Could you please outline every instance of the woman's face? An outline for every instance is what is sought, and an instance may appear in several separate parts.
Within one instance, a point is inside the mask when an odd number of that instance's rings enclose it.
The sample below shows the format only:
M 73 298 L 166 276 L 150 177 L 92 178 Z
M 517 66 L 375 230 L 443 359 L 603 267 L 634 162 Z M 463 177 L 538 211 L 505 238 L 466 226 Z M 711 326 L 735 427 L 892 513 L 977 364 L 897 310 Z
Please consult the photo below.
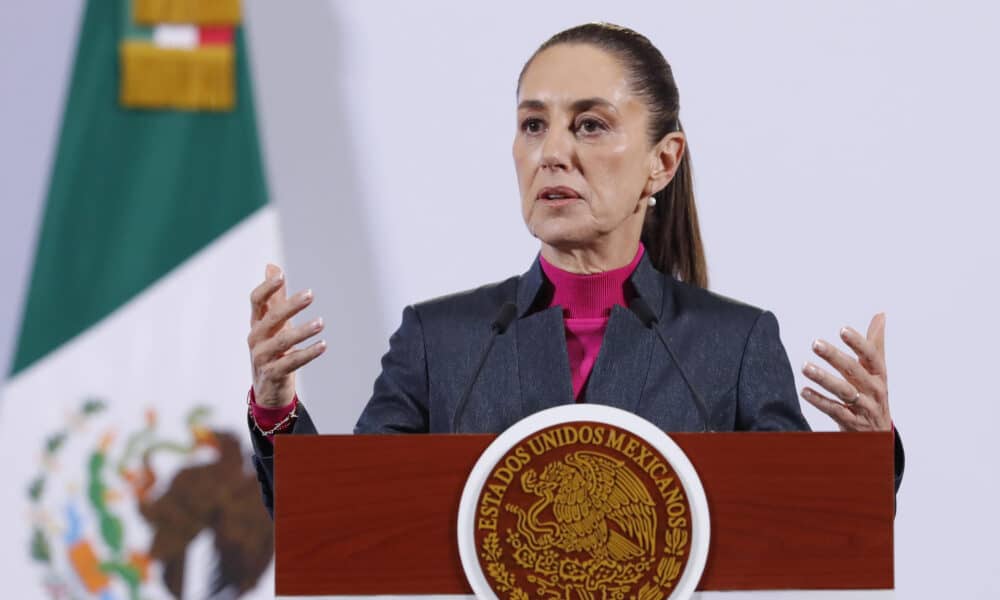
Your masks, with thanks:
M 647 130 L 649 113 L 642 99 L 632 93 L 624 68 L 614 56 L 594 46 L 581 44 L 560 44 L 540 52 L 527 68 L 520 83 L 513 153 L 521 196 L 523 217 L 532 234 L 550 247 L 572 249 L 604 244 L 623 245 L 633 252 L 640 236 L 649 195 L 665 187 L 673 173 L 683 148 L 683 134 L 670 134 L 674 141 L 650 146 Z

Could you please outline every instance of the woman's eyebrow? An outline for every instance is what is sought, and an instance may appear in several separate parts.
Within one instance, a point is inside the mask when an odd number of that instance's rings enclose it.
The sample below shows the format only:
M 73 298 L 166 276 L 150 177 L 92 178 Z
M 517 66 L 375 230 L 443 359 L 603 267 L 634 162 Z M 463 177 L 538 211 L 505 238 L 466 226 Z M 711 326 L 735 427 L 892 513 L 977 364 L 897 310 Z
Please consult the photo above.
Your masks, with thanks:
M 583 112 L 598 107 L 617 112 L 613 103 L 601 97 L 591 97 L 574 101 L 569 105 L 572 112 Z M 518 110 L 537 110 L 544 111 L 547 107 L 546 103 L 540 100 L 530 99 L 521 102 L 518 106 Z
M 523 100 L 518 106 L 518 110 L 546 110 L 546 105 L 543 101 L 537 100 Z
M 594 108 L 601 108 L 617 112 L 616 106 L 609 101 L 600 97 L 592 97 L 574 101 L 571 105 L 572 112 L 582 112 L 590 110 Z

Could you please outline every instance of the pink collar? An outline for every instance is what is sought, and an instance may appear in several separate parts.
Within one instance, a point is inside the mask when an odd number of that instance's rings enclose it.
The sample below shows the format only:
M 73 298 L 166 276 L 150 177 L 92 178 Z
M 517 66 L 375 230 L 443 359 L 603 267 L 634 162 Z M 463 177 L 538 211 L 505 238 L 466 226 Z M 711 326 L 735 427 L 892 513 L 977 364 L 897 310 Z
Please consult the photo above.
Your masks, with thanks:
M 544 257 L 539 256 L 541 267 L 545 275 L 554 287 L 554 294 L 550 306 L 563 306 L 565 318 L 607 318 L 610 314 L 611 308 L 616 304 L 627 306 L 624 284 L 632 274 L 644 254 L 644 246 L 640 243 L 635 256 L 628 265 L 602 273 L 583 275 L 565 271 L 546 261 Z

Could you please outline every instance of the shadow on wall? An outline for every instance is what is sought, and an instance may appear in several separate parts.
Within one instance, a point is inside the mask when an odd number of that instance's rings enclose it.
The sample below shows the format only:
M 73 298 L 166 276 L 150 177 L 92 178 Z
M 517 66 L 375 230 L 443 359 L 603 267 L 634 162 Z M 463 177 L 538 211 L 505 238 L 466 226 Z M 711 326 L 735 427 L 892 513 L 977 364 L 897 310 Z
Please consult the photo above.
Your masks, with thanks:
M 258 115 L 272 200 L 278 207 L 290 292 L 307 287 L 315 291 L 315 303 L 297 322 L 316 316 L 325 318 L 328 347 L 326 354 L 304 369 L 305 386 L 300 394 L 323 433 L 349 433 L 371 393 L 372 384 L 379 371 L 379 358 L 387 348 L 375 275 L 375 249 L 365 222 L 363 190 L 355 174 L 359 169 L 344 96 L 342 34 L 329 0 L 302 0 L 291 5 L 267 0 L 250 0 L 245 3 L 246 23 L 259 110 Z

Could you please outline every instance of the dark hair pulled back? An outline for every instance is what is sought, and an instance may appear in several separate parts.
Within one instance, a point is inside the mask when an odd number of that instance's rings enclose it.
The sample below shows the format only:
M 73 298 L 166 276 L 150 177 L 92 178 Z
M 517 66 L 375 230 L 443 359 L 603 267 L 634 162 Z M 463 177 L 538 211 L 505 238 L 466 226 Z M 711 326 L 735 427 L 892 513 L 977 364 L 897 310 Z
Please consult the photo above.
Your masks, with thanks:
M 621 61 L 628 73 L 632 91 L 644 100 L 650 115 L 649 144 L 656 144 L 672 131 L 683 131 L 679 118 L 679 94 L 670 65 L 648 38 L 628 28 L 606 23 L 590 23 L 568 29 L 554 35 L 541 45 L 523 67 L 518 80 L 518 88 L 527 68 L 539 53 L 558 44 L 588 44 L 609 52 Z M 694 197 L 690 150 L 685 143 L 685 150 L 678 168 L 671 182 L 655 195 L 656 205 L 648 209 L 641 238 L 653 265 L 660 271 L 671 274 L 681 280 L 704 288 L 708 286 L 707 266 L 702 243 Z

